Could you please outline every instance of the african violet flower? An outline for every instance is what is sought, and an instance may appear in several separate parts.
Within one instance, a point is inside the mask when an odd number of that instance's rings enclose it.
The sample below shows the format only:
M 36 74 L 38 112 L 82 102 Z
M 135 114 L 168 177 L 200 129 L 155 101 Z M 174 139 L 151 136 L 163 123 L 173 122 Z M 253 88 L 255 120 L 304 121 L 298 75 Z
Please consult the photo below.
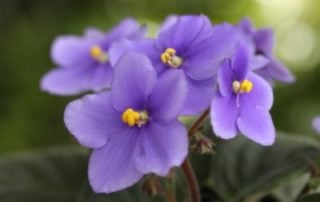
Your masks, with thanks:
M 240 39 L 241 35 L 236 28 L 226 23 L 219 25 L 213 26 L 208 18 L 202 15 L 196 16 L 189 15 L 180 17 L 174 16 L 170 16 L 161 27 L 160 32 L 156 39 L 144 39 L 137 41 L 132 41 L 124 40 L 118 43 L 114 43 L 110 49 L 111 63 L 115 63 L 122 54 L 129 50 L 133 50 L 145 53 L 151 60 L 156 70 L 158 75 L 180 72 L 186 79 L 188 86 L 188 91 L 182 111 L 182 115 L 194 115 L 199 113 L 206 109 L 210 104 L 213 94 L 212 89 L 214 85 L 217 69 L 223 58 L 230 56 L 234 48 Z
M 275 137 L 275 131 L 271 116 L 269 112 L 273 102 L 273 93 L 270 84 L 256 74 L 251 71 L 249 67 L 249 49 L 245 43 L 240 43 L 234 55 L 231 59 L 226 59 L 222 64 L 218 72 L 218 89 L 211 103 L 211 124 L 216 135 L 222 138 L 227 139 L 235 137 L 237 133 L 241 133 L 252 140 L 263 145 L 270 145 L 274 143 Z
M 162 75 L 158 78 L 150 60 L 144 55 L 137 53 L 126 53 L 119 61 L 115 67 L 115 79 L 113 80 L 111 93 L 107 92 L 87 96 L 68 105 L 65 112 L 65 122 L 68 129 L 83 146 L 93 149 L 89 164 L 89 180 L 95 192 L 113 192 L 131 186 L 147 173 L 154 173 L 161 176 L 166 175 L 172 166 L 179 166 L 187 155 L 188 141 L 186 129 L 177 119 L 186 95 L 186 82 L 178 72 Z
M 109 32 L 105 33 L 93 28 L 88 28 L 85 32 L 83 37 L 71 35 L 58 37 L 53 43 L 51 51 L 51 58 L 58 67 L 52 70 L 42 78 L 41 85 L 42 90 L 58 95 L 73 95 L 91 90 L 98 91 L 110 87 L 113 76 L 113 70 L 109 62 L 109 56 L 108 52 L 111 44 L 116 41 L 125 38 L 135 39 L 141 37 L 145 31 L 144 27 L 141 27 L 137 22 L 130 18 L 123 20 L 123 21 Z
M 263 67 L 256 71 L 256 73 L 263 77 L 267 80 L 271 82 L 278 81 L 286 83 L 290 83 L 294 82 L 295 78 L 288 68 L 284 66 L 281 62 L 276 59 L 273 54 L 274 38 L 272 29 L 265 28 L 256 30 L 253 26 L 251 22 L 248 18 L 244 18 L 238 25 L 240 29 L 243 33 L 246 39 L 250 42 L 254 49 L 256 54 L 260 56 L 264 57 L 270 61 Z
M 320 134 L 320 116 L 318 116 L 314 118 L 312 122 L 312 125 L 316 132 Z

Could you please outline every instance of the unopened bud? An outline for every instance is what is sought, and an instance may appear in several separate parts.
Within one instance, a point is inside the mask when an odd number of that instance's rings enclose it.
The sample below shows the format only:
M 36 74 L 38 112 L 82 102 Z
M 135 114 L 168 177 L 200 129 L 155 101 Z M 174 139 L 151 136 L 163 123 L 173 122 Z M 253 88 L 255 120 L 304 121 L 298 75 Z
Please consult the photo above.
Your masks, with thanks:
M 213 148 L 214 148 L 214 144 L 213 141 L 206 137 L 200 133 L 197 133 L 195 136 L 195 140 L 196 138 L 194 145 L 191 146 L 195 151 L 201 154 L 210 154 L 214 153 Z
M 156 176 L 152 174 L 148 176 L 147 176 L 144 181 L 143 184 L 142 189 L 145 194 L 150 197 L 159 196 L 157 195 L 162 195 L 164 191 L 163 192 L 163 187 L 160 181 L 157 176 Z

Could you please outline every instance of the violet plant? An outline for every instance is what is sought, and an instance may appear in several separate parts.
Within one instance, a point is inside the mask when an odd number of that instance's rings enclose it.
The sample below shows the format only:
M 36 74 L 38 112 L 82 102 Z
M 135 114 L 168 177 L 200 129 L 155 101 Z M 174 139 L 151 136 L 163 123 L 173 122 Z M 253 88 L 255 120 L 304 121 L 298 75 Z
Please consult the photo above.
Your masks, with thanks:
M 289 83 L 294 81 L 294 77 L 287 68 L 276 59 L 272 52 L 273 44 L 272 29 L 254 30 L 249 20 L 245 19 L 235 26 L 227 23 L 213 25 L 205 15 L 187 15 L 185 16 L 169 16 L 160 27 L 158 35 L 154 38 L 144 37 L 145 27 L 139 25 L 132 19 L 125 20 L 109 32 L 104 33 L 92 28 L 86 30 L 84 37 L 70 36 L 57 37 L 52 47 L 52 59 L 59 67 L 52 70 L 42 78 L 41 85 L 42 90 L 58 95 L 73 95 L 90 91 L 93 93 L 71 102 L 66 108 L 64 119 L 67 128 L 82 146 L 93 150 L 90 157 L 88 169 L 89 181 L 94 191 L 98 193 L 109 193 L 124 189 L 136 183 L 145 175 L 152 174 L 160 176 L 167 176 L 173 168 L 181 166 L 189 185 L 192 201 L 200 201 L 199 189 L 188 157 L 189 139 L 196 137 L 196 142 L 211 151 L 212 144 L 209 139 L 198 134 L 199 129 L 209 115 L 213 130 L 217 137 L 229 139 L 241 134 L 262 146 L 272 145 L 275 141 L 276 135 L 275 128 L 270 113 L 273 102 L 273 92 L 271 84 L 275 81 Z M 185 115 L 199 116 L 189 130 L 178 119 Z

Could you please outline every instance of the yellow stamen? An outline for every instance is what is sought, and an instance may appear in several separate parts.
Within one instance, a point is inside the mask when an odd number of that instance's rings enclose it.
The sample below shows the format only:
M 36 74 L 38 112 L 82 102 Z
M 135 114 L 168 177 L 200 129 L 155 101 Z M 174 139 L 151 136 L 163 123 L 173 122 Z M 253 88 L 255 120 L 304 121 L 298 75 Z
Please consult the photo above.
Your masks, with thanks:
M 121 116 L 123 122 L 128 124 L 128 125 L 132 127 L 136 125 L 139 127 L 140 127 L 146 123 L 148 119 L 148 115 L 145 111 L 139 112 L 136 111 L 131 108 L 128 108 L 123 112 L 122 117 Z
M 173 68 L 177 68 L 181 66 L 183 61 L 180 57 L 176 55 L 176 50 L 175 50 L 172 48 L 168 48 L 161 54 L 160 58 L 163 63 L 168 65 Z
M 100 46 L 96 45 L 95 45 L 91 47 L 90 52 L 91 57 L 96 60 L 100 62 L 100 63 L 104 63 L 108 61 L 108 57 L 107 55 Z
M 253 83 L 251 81 L 247 80 L 244 80 L 240 83 L 239 81 L 235 81 L 232 83 L 233 89 L 234 92 L 237 93 L 245 93 L 243 92 L 247 93 L 251 92 L 251 91 L 253 87 Z

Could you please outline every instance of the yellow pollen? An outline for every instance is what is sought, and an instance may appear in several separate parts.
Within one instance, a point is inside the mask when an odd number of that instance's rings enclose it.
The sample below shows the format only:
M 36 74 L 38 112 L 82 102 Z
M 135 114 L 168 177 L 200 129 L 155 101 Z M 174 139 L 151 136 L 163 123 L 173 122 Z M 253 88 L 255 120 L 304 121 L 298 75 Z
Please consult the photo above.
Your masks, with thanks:
M 244 80 L 240 83 L 239 81 L 235 81 L 232 83 L 233 89 L 235 93 L 247 93 L 251 92 L 251 91 L 253 87 L 253 83 L 251 81 L 247 80 Z
M 176 55 L 176 50 L 175 50 L 172 48 L 167 48 L 161 55 L 160 57 L 162 62 L 165 64 L 166 64 L 173 68 L 177 68 L 181 66 L 183 61 L 182 62 L 182 58 L 180 58 L 180 57 Z
M 121 117 L 123 122 L 128 124 L 128 125 L 132 127 L 136 125 L 139 127 L 140 127 L 146 123 L 148 119 L 148 117 L 147 113 L 143 111 L 144 112 L 138 112 L 132 109 L 133 108 L 128 108 L 122 113 L 122 117 Z
M 96 60 L 100 62 L 100 63 L 104 63 L 108 61 L 108 57 L 107 55 L 100 46 L 96 45 L 95 45 L 91 47 L 90 52 L 91 57 Z

